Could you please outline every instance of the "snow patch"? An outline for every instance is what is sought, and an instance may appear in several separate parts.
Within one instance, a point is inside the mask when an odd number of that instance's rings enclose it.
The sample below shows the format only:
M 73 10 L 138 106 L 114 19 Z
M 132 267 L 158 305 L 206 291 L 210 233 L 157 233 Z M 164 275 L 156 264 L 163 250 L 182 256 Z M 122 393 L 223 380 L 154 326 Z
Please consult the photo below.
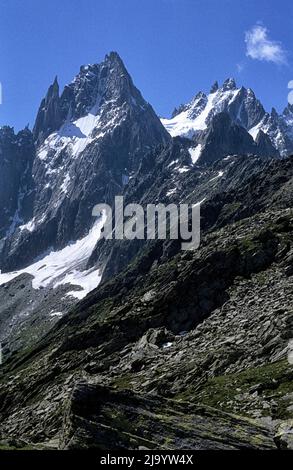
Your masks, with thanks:
M 105 114 L 104 105 L 100 107 L 101 98 L 98 96 L 96 103 L 92 108 L 88 114 L 74 121 L 67 120 L 58 131 L 53 133 L 47 138 L 37 154 L 37 157 L 49 165 L 50 165 L 52 159 L 48 157 L 52 149 L 54 152 L 54 161 L 63 150 L 69 148 L 72 158 L 77 158 L 85 149 L 88 145 L 102 137 L 108 132 L 113 130 L 121 121 L 123 118 L 123 113 L 121 114 L 122 109 L 115 107 L 115 102 L 113 101 L 114 108 L 107 111 L 107 119 L 103 119 L 103 113 Z M 112 102 L 108 101 L 108 105 Z
M 258 124 L 257 125 L 253 127 L 253 128 L 249 130 L 249 133 L 253 138 L 255 142 L 258 135 L 260 130 L 261 130 L 261 126 L 262 125 Z
M 190 168 L 186 167 L 179 167 L 181 168 L 176 168 L 176 170 L 180 173 L 184 173 L 190 171 Z
M 224 170 L 223 172 L 222 170 L 217 173 L 219 174 L 208 181 L 210 182 L 217 179 L 222 177 L 224 174 Z
M 167 191 L 166 196 L 168 197 L 176 193 L 177 189 L 176 188 L 172 188 L 174 189 L 169 189 L 171 190 Z
M 63 315 L 63 313 L 61 312 L 51 312 L 50 315 L 50 317 L 62 317 Z
M 52 251 L 28 267 L 21 270 L 8 273 L 0 273 L 0 285 L 8 282 L 20 275 L 26 273 L 33 276 L 32 285 L 34 289 L 51 286 L 52 287 L 67 283 L 81 287 L 81 290 L 71 293 L 80 299 L 85 296 L 100 283 L 101 277 L 99 271 L 95 268 L 85 271 L 84 270 L 86 263 L 92 252 L 101 233 L 101 230 L 106 220 L 106 214 L 103 213 L 86 236 L 79 240 L 70 244 L 59 251 Z
M 68 188 L 70 181 L 71 180 L 69 175 L 67 174 L 65 177 L 63 182 L 60 188 L 63 193 L 67 194 L 68 192 Z
M 59 285 L 63 285 L 67 284 L 76 285 L 82 288 L 79 290 L 75 290 L 67 293 L 66 295 L 75 297 L 80 300 L 82 299 L 90 292 L 98 286 L 100 282 L 102 277 L 99 269 L 93 268 L 86 271 L 80 272 L 82 271 L 75 270 L 71 273 L 66 275 L 64 279 L 57 283 L 56 283 L 54 287 L 58 287 Z
M 197 147 L 189 148 L 189 153 L 191 157 L 193 164 L 195 164 L 199 158 L 201 153 L 202 147 L 201 143 L 196 146 Z
M 19 229 L 22 231 L 26 230 L 30 232 L 33 232 L 35 228 L 35 220 L 33 219 L 31 220 L 30 220 L 27 224 L 19 226 Z

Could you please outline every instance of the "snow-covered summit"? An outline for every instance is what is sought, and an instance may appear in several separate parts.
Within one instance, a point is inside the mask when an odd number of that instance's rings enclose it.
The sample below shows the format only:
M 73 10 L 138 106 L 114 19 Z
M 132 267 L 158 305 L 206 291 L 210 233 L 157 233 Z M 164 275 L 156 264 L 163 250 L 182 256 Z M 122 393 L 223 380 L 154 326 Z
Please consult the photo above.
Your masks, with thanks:
M 219 88 L 217 82 L 212 86 L 211 91 L 207 96 L 204 92 L 200 92 L 186 105 L 181 106 L 178 113 L 175 113 L 171 119 L 162 119 L 162 123 L 172 136 L 178 135 L 191 138 L 199 131 L 206 129 L 215 115 L 222 112 L 226 112 L 239 124 L 244 126 L 254 124 L 256 118 L 262 116 L 266 113 L 250 89 L 241 88 L 237 88 L 234 78 L 228 78 Z M 257 116 L 252 114 L 257 110 Z
M 147 105 L 138 89 L 134 85 L 131 78 L 117 52 L 112 52 L 105 57 L 104 61 L 98 64 L 81 65 L 79 72 L 71 82 L 65 86 L 63 92 L 59 96 L 59 85 L 56 77 L 41 103 L 33 130 L 35 139 L 39 145 L 43 143 L 45 139 L 55 131 L 58 131 L 64 124 L 75 123 L 76 121 L 89 115 L 95 115 L 104 114 L 115 108 L 115 114 L 123 113 L 128 108 L 139 107 L 143 110 Z M 99 127 L 101 128 L 104 124 L 103 119 L 99 119 Z M 108 122 L 110 116 L 106 116 Z

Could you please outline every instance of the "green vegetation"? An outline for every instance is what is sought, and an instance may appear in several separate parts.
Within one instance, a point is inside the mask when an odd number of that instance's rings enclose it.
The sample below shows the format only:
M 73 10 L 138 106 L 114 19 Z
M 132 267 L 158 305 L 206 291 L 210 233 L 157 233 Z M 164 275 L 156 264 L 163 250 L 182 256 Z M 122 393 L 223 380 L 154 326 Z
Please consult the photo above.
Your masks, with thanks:
M 285 419 L 293 417 L 293 411 L 288 409 L 289 402 L 284 397 L 288 394 L 293 392 L 293 367 L 285 360 L 282 361 L 258 367 L 248 369 L 239 373 L 215 377 L 207 380 L 199 390 L 193 390 L 190 388 L 176 397 L 177 400 L 195 401 L 199 403 L 232 412 L 244 409 L 243 413 L 249 415 L 251 410 L 260 408 L 263 416 L 270 415 L 272 412 L 274 418 Z M 262 408 L 262 403 L 268 403 L 269 405 Z

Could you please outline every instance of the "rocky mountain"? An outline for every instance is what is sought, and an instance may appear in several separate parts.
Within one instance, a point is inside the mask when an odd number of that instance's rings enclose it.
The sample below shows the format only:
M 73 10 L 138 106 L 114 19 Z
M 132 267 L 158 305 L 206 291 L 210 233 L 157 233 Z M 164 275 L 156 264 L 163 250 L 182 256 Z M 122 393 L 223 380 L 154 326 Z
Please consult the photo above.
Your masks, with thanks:
M 118 54 L 110 52 L 102 63 L 81 67 L 79 74 L 60 94 L 58 79 L 54 80 L 40 106 L 33 131 L 25 130 L 17 134 L 8 127 L 0 129 L 0 197 L 3 202 L 0 214 L 0 337 L 4 361 L 0 369 L 0 448 L 69 449 L 261 449 L 292 448 L 292 340 L 293 180 L 293 159 L 285 156 L 291 146 L 292 107 L 288 106 L 282 116 L 266 112 L 251 90 L 238 89 L 231 78 L 220 87 L 215 82 L 209 95 L 200 92 L 192 102 L 175 110 L 171 120 L 160 120 L 135 86 Z M 105 202 L 111 205 L 117 194 L 123 194 L 126 203 L 201 204 L 201 242 L 199 250 L 181 251 L 181 240 L 106 240 L 100 237 L 105 223 L 105 215 L 93 220 L 92 209 L 98 203 Z
M 101 279 L 100 268 L 95 266 L 87 269 L 87 262 L 99 236 L 104 221 L 92 218 L 92 208 L 101 201 L 111 204 L 115 195 L 121 194 L 131 174 L 136 171 L 143 157 L 153 146 L 166 144 L 170 137 L 153 110 L 134 85 L 131 78 L 117 53 L 110 53 L 102 63 L 82 67 L 72 83 L 65 87 L 60 97 L 57 78 L 50 87 L 39 109 L 32 135 L 27 129 L 16 136 L 8 129 L 2 129 L 1 161 L 7 168 L 3 174 L 3 198 L 1 204 L 5 213 L 0 221 L 3 226 L 0 247 L 0 285 L 12 282 L 12 287 L 8 291 L 1 287 L 0 339 L 16 337 L 17 345 L 45 332 L 72 304 L 98 285 Z M 20 295 L 18 281 L 13 280 L 23 276 Z
M 169 187 L 165 191 L 172 196 L 181 181 L 194 166 L 204 166 L 230 155 L 258 155 L 264 158 L 280 156 L 267 134 L 260 130 L 254 140 L 245 127 L 254 127 L 259 120 L 265 118 L 265 111 L 250 90 L 238 90 L 233 80 L 227 80 L 220 89 L 215 82 L 209 96 L 199 93 L 190 105 L 183 106 L 173 114 L 175 119 L 188 112 L 191 117 L 190 123 L 201 122 L 201 129 L 174 144 L 150 106 L 135 87 L 118 53 L 110 53 L 101 64 L 82 66 L 78 75 L 60 94 L 57 77 L 50 87 L 40 106 L 32 134 L 27 130 L 22 132 L 30 138 L 30 147 L 25 152 L 17 142 L 16 147 L 29 162 L 25 174 L 21 168 L 22 182 L 19 190 L 13 186 L 12 207 L 4 201 L 3 206 L 8 215 L 0 245 L 0 340 L 8 344 L 11 352 L 26 343 L 32 343 L 41 336 L 78 300 L 85 296 L 101 282 L 120 270 L 137 254 L 140 242 L 126 243 L 98 241 L 104 221 L 93 219 L 91 213 L 93 206 L 100 202 L 112 203 L 115 195 L 123 193 L 129 202 L 137 201 L 149 194 L 149 179 L 155 167 L 157 174 L 152 194 L 157 194 L 158 175 L 167 175 Z M 200 201 L 209 195 L 210 188 L 204 186 Z M 291 106 L 287 107 L 286 113 L 288 124 L 291 116 Z M 18 180 L 13 168 L 13 177 L 9 176 L 6 181 Z M 161 190 L 154 202 L 162 200 Z M 205 173 L 199 167 L 199 174 Z M 175 152 L 176 158 L 169 157 Z
M 285 109 L 282 115 L 279 115 L 273 107 L 271 113 L 266 113 L 258 124 L 250 130 L 251 135 L 255 138 L 258 134 L 260 130 L 269 136 L 275 147 L 279 150 L 281 155 L 285 156 L 291 154 L 293 150 L 293 142 L 292 125 L 293 121 L 292 116 L 292 106 L 288 105 Z
M 208 95 L 200 91 L 190 103 L 181 106 L 173 112 L 171 119 L 162 119 L 162 122 L 168 131 L 173 136 L 179 136 L 191 138 L 197 137 L 200 132 L 205 130 L 210 126 L 213 119 L 218 113 L 227 113 L 230 117 L 233 123 L 245 129 L 253 138 L 258 145 L 258 139 L 263 139 L 262 132 L 266 135 L 266 143 L 263 148 L 269 147 L 275 154 L 279 152 L 280 155 L 285 156 L 289 155 L 293 152 L 292 115 L 292 106 L 289 104 L 280 116 L 274 108 L 270 113 L 266 112 L 261 103 L 256 97 L 253 91 L 244 87 L 237 88 L 234 78 L 228 78 L 220 88 L 216 82 L 212 87 Z
M 25 266 L 50 247 L 57 249 L 66 246 L 68 242 L 81 238 L 92 226 L 91 212 L 94 205 L 100 202 L 111 202 L 115 194 L 120 194 L 129 175 L 137 168 L 142 157 L 152 146 L 169 141 L 169 137 L 150 105 L 144 101 L 140 93 L 135 87 L 119 56 L 115 53 L 110 53 L 101 64 L 83 67 L 78 75 L 70 85 L 66 86 L 60 98 L 57 80 L 50 88 L 40 107 L 34 128 L 34 136 L 38 145 L 32 171 L 35 188 L 31 219 L 25 221 L 11 236 L 6 238 L 0 259 L 1 270 L 8 271 Z
M 27 128 L 16 135 L 13 129 L 7 126 L 0 129 L 0 231 L 0 240 L 14 233 L 15 229 L 26 218 L 30 216 L 30 211 L 33 188 L 33 183 L 31 174 L 35 151 L 32 133 Z
M 151 146 L 169 141 L 169 137 L 149 104 L 144 101 L 140 93 L 135 87 L 119 56 L 112 52 L 101 64 L 83 67 L 78 75 L 70 85 L 66 86 L 60 98 L 58 84 L 54 81 L 40 107 L 34 128 L 34 136 L 37 143 L 37 149 L 31 172 L 31 176 L 34 182 L 34 195 L 31 208 L 32 216 L 30 220 L 20 220 L 11 236 L 6 237 L 1 258 L 1 269 L 5 271 L 25 266 L 50 247 L 57 249 L 67 245 L 69 241 L 77 240 L 87 233 L 93 222 L 91 212 L 94 205 L 99 202 L 111 202 L 114 195 L 120 193 L 130 174 L 137 168 L 142 157 Z

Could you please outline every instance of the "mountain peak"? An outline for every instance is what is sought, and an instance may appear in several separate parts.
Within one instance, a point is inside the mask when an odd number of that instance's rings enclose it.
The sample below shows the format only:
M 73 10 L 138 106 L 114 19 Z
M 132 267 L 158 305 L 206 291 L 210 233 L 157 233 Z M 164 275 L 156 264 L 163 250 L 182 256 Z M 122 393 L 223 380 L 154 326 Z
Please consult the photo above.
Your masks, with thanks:
M 58 79 L 56 75 L 53 82 L 49 87 L 45 98 L 47 101 L 49 100 L 53 97 L 59 97 L 59 88 Z
M 125 67 L 123 62 L 118 53 L 113 51 L 106 55 L 103 61 L 98 64 L 81 65 L 79 72 L 75 77 L 72 82 L 65 86 L 61 96 L 59 96 L 59 86 L 57 76 L 55 78 L 53 83 L 49 88 L 45 97 L 42 101 L 38 112 L 34 129 L 35 140 L 39 144 L 43 142 L 49 134 L 59 129 L 66 120 L 75 120 L 84 117 L 93 110 L 95 114 L 101 103 L 110 102 L 116 102 L 118 107 L 125 103 L 137 102 L 143 107 L 145 104 L 138 90 L 135 89 L 131 78 Z
M 234 90 L 237 88 L 236 83 L 234 78 L 229 78 L 225 80 L 222 86 L 223 91 Z
M 112 51 L 108 54 L 106 54 L 104 61 L 101 65 L 104 63 L 105 64 L 110 64 L 110 66 L 112 66 L 122 70 L 122 71 L 128 75 L 128 73 L 124 63 L 122 59 L 118 53 L 114 51 Z
M 293 120 L 293 105 L 288 105 L 285 109 L 283 115 L 279 115 L 273 107 L 272 113 L 266 112 L 260 101 L 256 97 L 252 89 L 243 87 L 238 88 L 233 78 L 227 78 L 222 85 L 217 91 L 217 82 L 212 86 L 210 94 L 207 96 L 201 92 L 196 95 L 191 102 L 185 105 L 181 105 L 173 114 L 171 119 L 162 119 L 162 123 L 173 137 L 180 136 L 194 139 L 211 125 L 211 121 L 214 116 L 220 113 L 224 112 L 228 113 L 234 123 L 242 127 L 249 132 L 253 139 L 256 139 L 259 131 L 263 130 L 264 134 L 268 135 L 270 141 L 264 136 L 260 135 L 260 143 L 258 152 L 261 146 L 263 152 L 268 151 L 269 155 L 278 155 L 278 151 L 283 156 L 291 154 L 293 147 L 293 134 L 292 130 Z
M 53 83 L 49 87 L 47 93 L 45 97 L 42 101 L 37 114 L 36 120 L 33 131 L 34 138 L 38 142 L 45 138 L 52 132 L 59 128 L 61 124 L 60 100 L 59 93 L 59 86 L 57 76 L 56 76 Z
M 202 91 L 201 91 L 197 93 L 193 99 L 191 103 L 196 103 L 203 98 L 207 98 L 206 94 Z
M 117 53 L 119 52 L 114 51 L 110 51 L 109 53 L 105 55 L 105 61 L 109 60 L 110 61 L 118 61 L 123 62 L 119 54 Z
M 272 118 L 276 120 L 277 118 L 278 120 L 279 116 L 275 108 L 273 107 L 272 106 L 271 114 Z

